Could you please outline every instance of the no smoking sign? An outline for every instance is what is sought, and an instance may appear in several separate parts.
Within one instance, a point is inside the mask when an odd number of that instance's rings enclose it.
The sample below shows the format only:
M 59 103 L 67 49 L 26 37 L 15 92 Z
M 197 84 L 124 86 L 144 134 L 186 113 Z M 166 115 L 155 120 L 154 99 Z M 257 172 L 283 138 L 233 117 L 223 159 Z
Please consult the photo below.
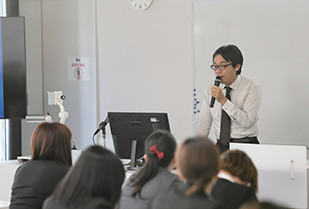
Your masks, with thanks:
M 89 80 L 89 58 L 81 57 L 74 57 L 76 58 L 70 57 L 72 58 L 68 58 L 67 69 L 68 67 L 68 80 L 75 80 L 80 81 L 85 80 Z

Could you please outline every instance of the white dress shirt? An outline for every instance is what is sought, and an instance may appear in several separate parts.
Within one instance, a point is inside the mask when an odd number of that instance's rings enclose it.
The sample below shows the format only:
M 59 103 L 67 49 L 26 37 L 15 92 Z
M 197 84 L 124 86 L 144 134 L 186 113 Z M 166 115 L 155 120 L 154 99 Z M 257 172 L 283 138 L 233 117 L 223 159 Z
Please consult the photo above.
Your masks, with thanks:
M 224 172 L 220 171 L 219 171 L 217 175 L 217 178 L 219 178 L 227 180 L 231 182 L 235 183 L 235 180 L 230 176 Z
M 230 93 L 231 101 L 227 100 L 223 106 L 217 101 L 215 101 L 214 107 L 210 108 L 209 106 L 211 98 L 210 89 L 214 84 L 211 82 L 205 92 L 201 109 L 199 116 L 197 125 L 196 130 L 196 134 L 203 136 L 208 136 L 212 125 L 214 126 L 215 130 L 215 136 L 218 140 L 220 135 L 220 131 L 221 117 L 222 109 L 228 114 L 231 119 L 231 138 L 236 138 L 253 137 L 258 135 L 258 129 L 257 125 L 258 117 L 258 112 L 261 104 L 262 98 L 262 94 L 260 86 L 254 81 L 245 77 L 238 75 L 236 80 L 229 86 L 232 89 Z M 224 84 L 220 84 L 220 87 L 225 95 L 226 92 Z

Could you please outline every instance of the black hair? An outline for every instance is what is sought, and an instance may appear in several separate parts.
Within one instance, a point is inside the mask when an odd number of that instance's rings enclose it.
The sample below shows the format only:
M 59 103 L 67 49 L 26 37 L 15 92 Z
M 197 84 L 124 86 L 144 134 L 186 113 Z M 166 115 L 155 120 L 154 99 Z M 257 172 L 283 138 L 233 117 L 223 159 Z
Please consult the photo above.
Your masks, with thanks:
M 213 55 L 213 62 L 217 55 L 221 55 L 225 60 L 232 63 L 233 68 L 234 68 L 239 64 L 240 64 L 240 68 L 236 73 L 237 75 L 241 74 L 241 70 L 243 65 L 243 56 L 240 50 L 237 46 L 233 45 L 224 45 L 226 46 L 222 46 L 215 51 Z
M 100 146 L 95 145 L 88 148 L 83 152 L 74 166 L 68 172 L 63 179 L 57 186 L 52 195 L 52 198 L 59 201 L 64 206 L 68 208 L 77 208 L 91 200 L 91 198 L 95 197 L 104 199 L 110 203 L 111 207 L 114 207 L 118 202 L 120 197 L 122 185 L 125 177 L 125 174 L 123 166 L 119 158 L 110 151 Z
M 145 151 L 148 160 L 145 165 L 138 173 L 132 183 L 133 187 L 133 191 L 131 195 L 134 197 L 138 194 L 141 198 L 140 194 L 143 187 L 148 181 L 155 177 L 158 171 L 159 167 L 166 168 L 170 164 L 173 159 L 177 144 L 175 139 L 171 133 L 167 131 L 163 130 L 159 130 L 154 132 L 148 136 L 145 142 Z M 159 159 L 158 154 L 149 150 L 155 145 L 156 145 L 158 151 L 164 153 L 163 159 Z

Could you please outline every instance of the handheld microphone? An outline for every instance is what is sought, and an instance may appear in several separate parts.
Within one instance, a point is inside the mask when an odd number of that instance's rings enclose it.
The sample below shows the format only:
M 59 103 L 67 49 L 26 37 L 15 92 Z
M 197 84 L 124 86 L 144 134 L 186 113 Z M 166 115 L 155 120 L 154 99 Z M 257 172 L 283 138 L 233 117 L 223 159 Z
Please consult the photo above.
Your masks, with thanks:
M 105 133 L 105 128 L 109 122 L 109 118 L 107 117 L 105 120 L 100 123 L 98 128 L 94 133 L 95 136 L 101 129 L 103 132 L 104 135 Z
M 219 86 L 221 82 L 221 77 L 219 76 L 217 76 L 214 83 L 215 86 Z M 210 104 L 210 108 L 213 108 L 215 102 L 215 98 L 212 96 Z

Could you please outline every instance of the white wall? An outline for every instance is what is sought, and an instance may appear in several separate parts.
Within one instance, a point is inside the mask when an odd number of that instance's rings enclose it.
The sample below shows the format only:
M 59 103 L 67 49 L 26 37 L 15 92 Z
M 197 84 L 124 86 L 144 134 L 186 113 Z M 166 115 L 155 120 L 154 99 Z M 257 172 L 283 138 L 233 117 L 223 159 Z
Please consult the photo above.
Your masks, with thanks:
M 289 46 L 297 53 L 297 47 L 303 39 L 293 39 L 294 35 L 307 38 L 306 21 L 307 13 L 297 11 L 307 9 L 308 1 L 300 0 L 279 4 L 277 0 L 265 1 L 265 5 L 258 1 L 252 1 L 248 5 L 242 6 L 243 1 L 171 0 L 155 0 L 150 8 L 143 12 L 135 11 L 127 1 L 87 0 L 22 0 L 20 4 L 20 14 L 26 16 L 28 88 L 29 100 L 29 113 L 43 113 L 50 112 L 55 121 L 59 120 L 57 115 L 59 111 L 57 106 L 47 106 L 47 91 L 62 90 L 68 98 L 63 102 L 70 115 L 66 123 L 73 132 L 73 137 L 79 148 L 84 148 L 91 143 L 91 137 L 98 124 L 104 119 L 109 111 L 161 111 L 168 112 L 172 131 L 179 141 L 192 134 L 192 74 L 196 85 L 201 85 L 202 94 L 207 83 L 213 80 L 213 75 L 206 74 L 211 58 L 211 54 L 219 45 L 238 42 L 245 55 L 245 67 L 243 73 L 260 82 L 264 93 L 264 101 L 261 108 L 260 131 L 260 140 L 264 143 L 272 142 L 294 144 L 307 144 L 307 138 L 300 135 L 308 135 L 307 118 L 300 119 L 303 111 L 308 115 L 308 97 L 303 89 L 307 89 L 306 70 L 302 70 L 305 59 L 278 67 L 280 57 L 271 62 L 269 54 L 276 55 L 276 50 L 268 51 L 267 37 L 281 37 L 271 44 L 280 48 L 280 55 L 286 51 L 280 41 L 292 40 Z M 90 57 L 90 81 L 72 81 L 67 78 L 67 57 Z M 227 21 L 227 17 L 221 12 L 220 18 L 213 19 L 213 10 L 202 13 L 200 25 L 207 23 L 204 29 L 196 24 L 196 14 L 192 14 L 194 25 L 191 26 L 191 3 L 206 4 L 206 11 L 220 5 L 220 11 L 228 12 L 231 5 L 239 12 Z M 23 124 L 23 153 L 29 153 L 30 136 L 35 126 Z M 258 21 L 258 12 L 270 9 L 267 4 L 274 6 L 281 5 L 275 16 L 265 16 L 262 23 Z M 284 88 L 289 94 L 284 101 L 279 93 L 279 85 L 272 85 L 278 81 L 290 80 Z M 202 41 L 199 46 L 202 53 L 193 52 L 191 43 L 198 44 L 199 35 Z M 284 128 L 283 135 L 274 135 L 280 131 L 274 124 L 278 124 L 278 119 Z M 252 13 L 256 14 L 253 25 L 245 22 Z M 263 30 L 266 22 L 278 22 L 277 27 L 268 26 L 267 30 Z M 191 72 L 191 61 L 196 69 L 199 68 L 199 76 Z M 295 71 L 280 69 L 289 65 L 292 70 L 297 65 Z M 285 24 L 292 24 L 293 30 L 285 29 Z M 286 114 L 278 117 L 278 111 L 283 109 Z M 112 147 L 111 138 L 108 134 L 108 145 Z M 255 30 L 267 32 L 259 36 Z M 254 49 L 266 50 L 268 53 L 261 53 Z M 261 56 L 270 64 L 259 61 Z M 277 105 L 271 98 L 275 98 L 282 106 Z M 264 78 L 269 71 L 271 80 Z M 297 97 L 293 97 L 293 92 L 300 92 Z M 235 23 L 237 30 L 229 29 Z M 220 23 L 219 30 L 214 19 Z M 300 21 L 295 21 L 294 12 Z M 209 35 L 218 30 L 215 36 Z M 291 109 L 299 111 L 296 115 Z M 241 36 L 236 34 L 241 29 Z M 295 29 L 300 32 L 294 34 Z M 290 59 L 285 59 L 284 64 Z M 273 21 L 267 21 L 266 17 Z
M 19 2 L 20 10 L 20 16 L 25 16 L 26 22 L 27 72 L 27 83 L 29 98 L 28 114 L 43 114 L 50 113 L 54 121 L 60 121 L 58 114 L 60 110 L 58 106 L 49 106 L 47 103 L 47 91 L 62 91 L 66 96 L 64 102 L 64 106 L 69 115 L 66 124 L 71 130 L 73 134 L 73 138 L 78 148 L 83 148 L 91 144 L 91 136 L 96 126 L 96 80 L 95 27 L 94 1 L 86 0 L 82 0 L 78 1 L 74 0 L 59 1 L 55 0 L 24 0 Z M 90 79 L 85 81 L 74 81 L 68 79 L 67 70 L 67 59 L 70 57 L 88 57 L 90 65 L 89 69 Z M 22 146 L 22 155 L 30 155 L 30 139 L 32 132 L 37 124 L 30 124 L 23 121 Z
M 30 104 L 33 109 L 30 113 L 50 113 L 54 121 L 59 121 L 58 114 L 59 110 L 58 106 L 47 106 L 47 91 L 61 90 L 68 97 L 64 101 L 64 106 L 70 115 L 66 122 L 73 134 L 73 139 L 76 143 L 78 148 L 83 149 L 92 143 L 92 135 L 100 121 L 104 119 L 109 111 L 144 111 L 165 112 L 169 114 L 170 124 L 172 132 L 179 142 L 192 134 L 192 104 L 191 51 L 190 0 L 155 0 L 152 5 L 147 11 L 141 12 L 134 10 L 128 1 L 66 0 L 22 0 L 20 4 L 20 15 L 26 16 L 27 42 L 27 62 L 33 66 L 28 68 L 28 78 L 29 93 L 37 95 L 35 99 L 36 105 Z M 67 61 L 68 57 L 88 57 L 90 61 L 90 80 L 72 81 L 67 78 Z M 23 154 L 30 154 L 29 141 L 34 127 L 23 127 Z M 108 132 L 107 140 L 109 148 L 112 148 L 111 138 Z M 43 76 L 43 83 L 39 85 L 36 81 L 40 81 L 39 76 Z M 33 72 L 32 68 L 40 73 Z M 36 37 L 42 34 L 42 38 Z
M 41 0 L 24 0 L 19 2 L 19 10 L 20 16 L 25 16 L 26 43 L 26 54 L 27 76 L 27 82 L 28 104 L 28 114 L 43 114 L 43 88 L 42 53 L 42 32 L 41 27 L 42 23 L 41 18 Z M 22 155 L 30 155 L 30 141 L 31 135 L 33 131 L 37 124 L 32 124 L 28 123 L 24 120 L 22 120 Z
M 91 137 L 96 127 L 96 72 L 96 53 L 95 30 L 95 5 L 93 0 L 42 0 L 42 22 L 43 44 L 43 68 L 44 110 L 52 115 L 54 121 L 60 121 L 58 114 L 60 109 L 56 106 L 48 106 L 47 101 L 47 91 L 62 91 L 66 96 L 64 102 L 64 106 L 70 115 L 65 124 L 71 129 L 73 136 L 73 140 L 75 141 L 78 148 L 83 148 L 91 144 Z M 89 58 L 89 72 L 90 76 L 89 80 L 69 80 L 68 75 L 67 63 L 69 57 L 85 57 Z
M 192 97 L 191 64 L 191 46 L 190 5 L 190 1 L 186 0 L 155 0 L 152 5 L 148 10 L 142 12 L 134 10 L 129 3 L 129 1 L 97 1 L 98 47 L 99 72 L 98 75 L 99 80 L 98 93 L 99 102 L 98 111 L 102 121 L 106 116 L 109 111 L 131 111 L 168 112 L 171 129 L 177 140 L 180 141 L 192 134 Z
M 263 99 L 259 114 L 260 118 L 258 122 L 260 142 L 264 144 L 296 144 L 309 146 L 309 113 L 308 80 L 309 72 L 306 65 L 309 56 L 308 43 L 309 29 L 308 25 L 309 19 L 309 2 L 305 0 L 263 0 L 255 1 L 237 0 L 223 1 L 195 0 L 194 5 L 194 47 L 195 85 L 198 90 L 198 95 L 201 101 L 206 85 L 214 80 L 214 73 L 209 67 L 212 61 L 212 54 L 219 46 L 232 43 L 238 45 L 242 51 L 244 56 L 243 75 L 257 81 L 261 86 L 263 94 Z

